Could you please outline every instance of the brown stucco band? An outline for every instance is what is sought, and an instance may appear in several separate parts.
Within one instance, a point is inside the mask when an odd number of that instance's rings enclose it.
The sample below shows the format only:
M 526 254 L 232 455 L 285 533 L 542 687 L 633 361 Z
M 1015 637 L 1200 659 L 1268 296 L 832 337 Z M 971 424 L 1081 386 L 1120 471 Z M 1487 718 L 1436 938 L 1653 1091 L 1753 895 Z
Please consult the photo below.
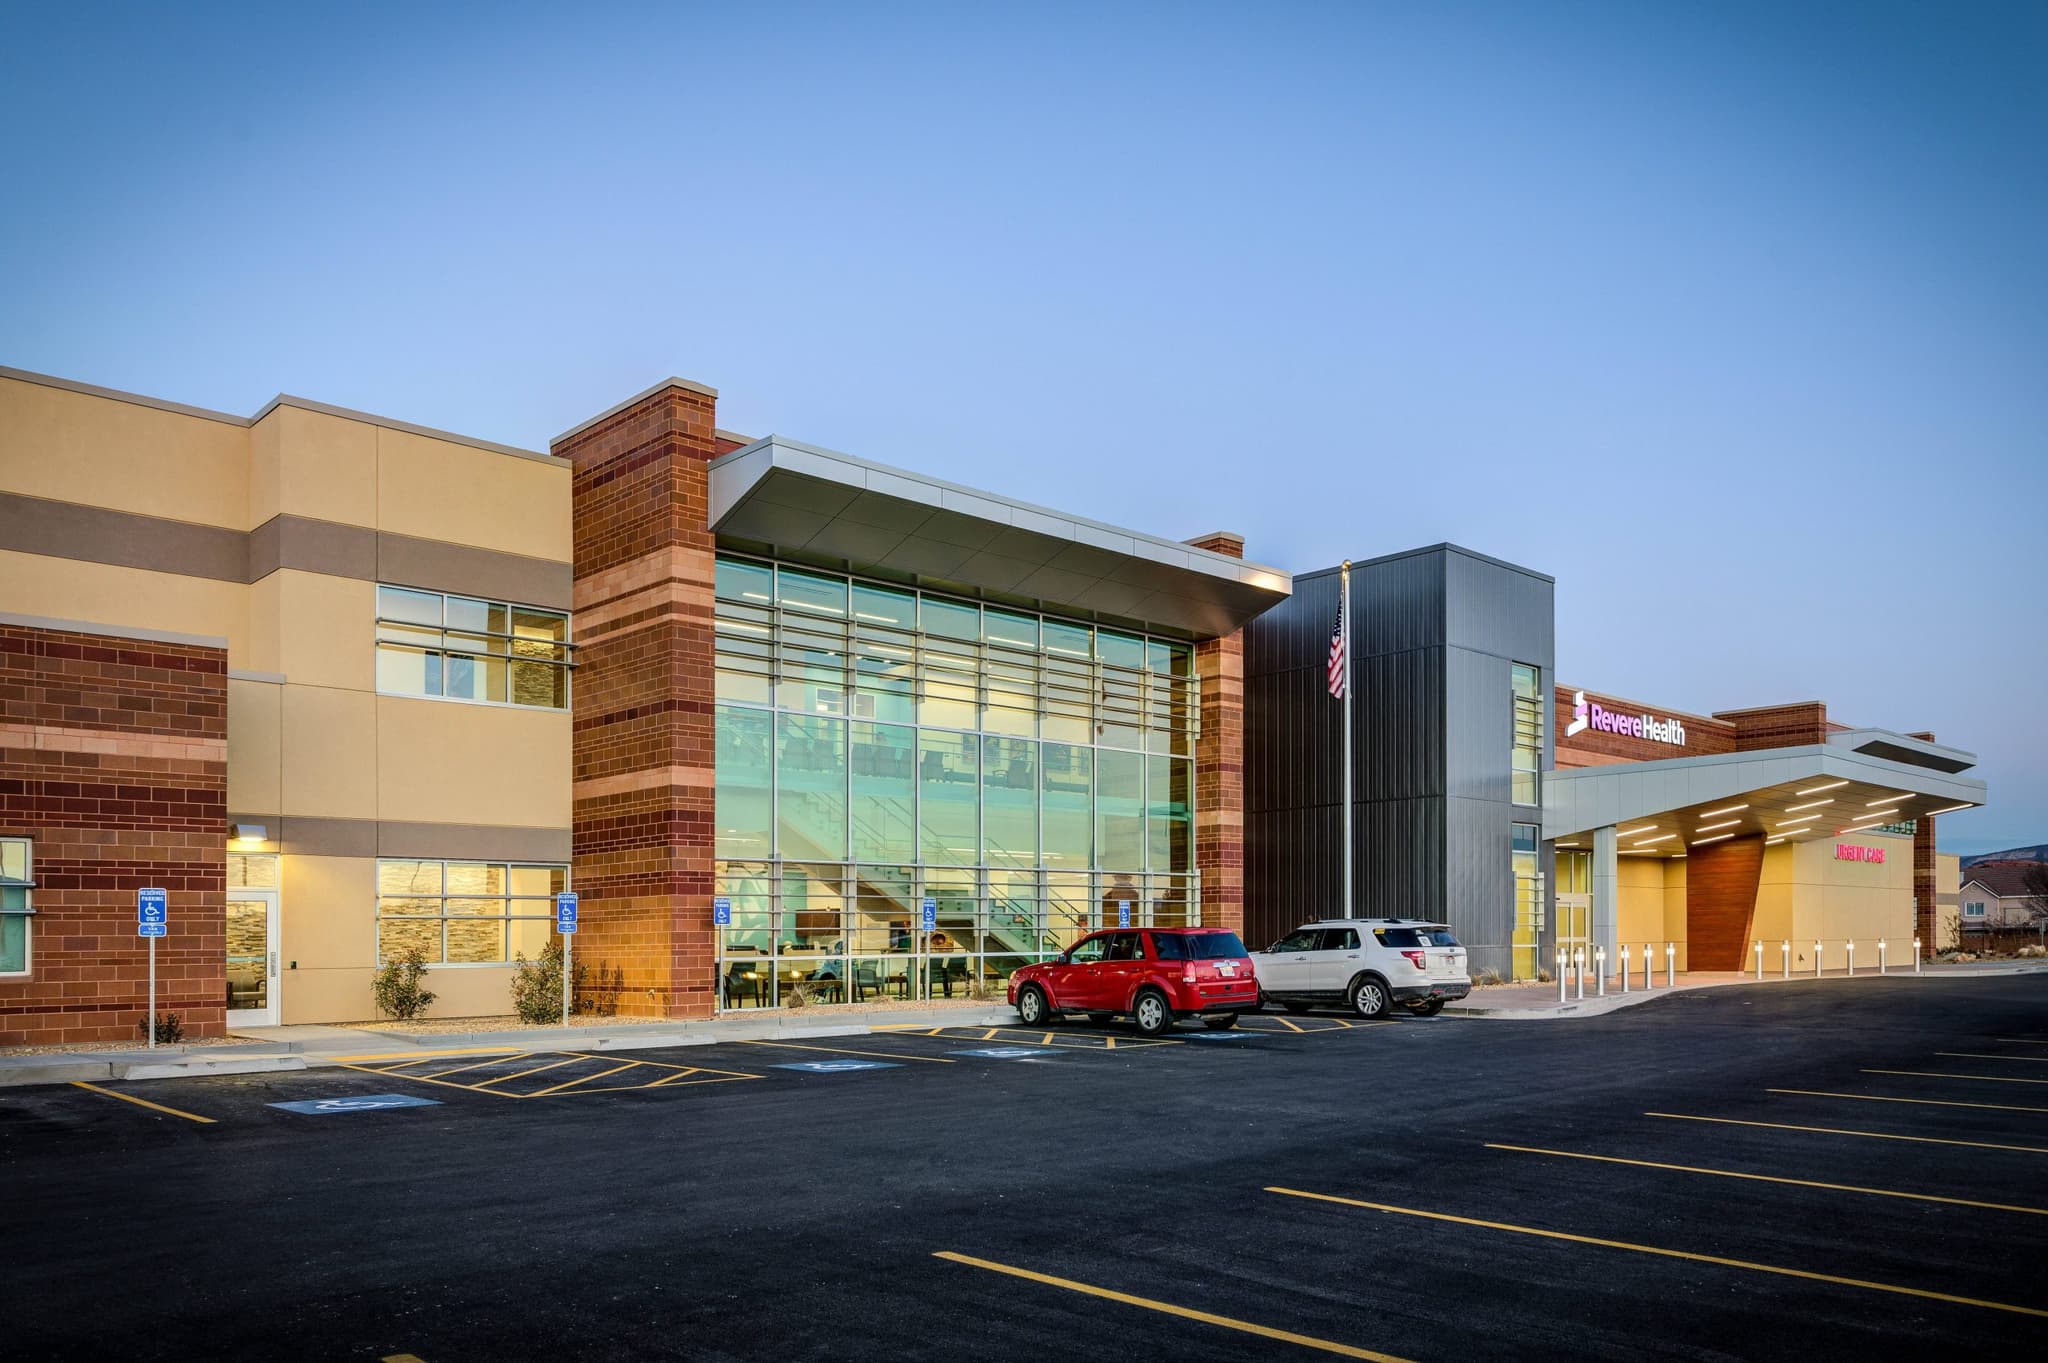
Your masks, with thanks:
M 261 849 L 290 855 L 365 858 L 380 856 L 462 860 L 568 863 L 572 841 L 569 829 L 382 821 L 241 812 L 229 814 L 228 822 L 262 825 L 268 838 Z
M 246 532 L 0 491 L 0 549 L 229 582 L 254 583 L 284 568 L 364 581 L 378 581 L 564 610 L 572 605 L 571 565 L 542 558 L 447 543 L 292 515 L 279 515 Z

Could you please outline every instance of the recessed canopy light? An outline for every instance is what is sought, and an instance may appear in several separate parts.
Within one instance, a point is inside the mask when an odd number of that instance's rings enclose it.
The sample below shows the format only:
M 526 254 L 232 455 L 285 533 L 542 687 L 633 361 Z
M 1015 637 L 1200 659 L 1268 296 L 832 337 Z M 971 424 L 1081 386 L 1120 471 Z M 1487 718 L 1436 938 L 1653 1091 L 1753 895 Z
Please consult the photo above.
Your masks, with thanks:
M 1713 843 L 1733 837 L 1736 835 L 1724 833 L 1707 838 L 1694 840 L 1691 845 L 1697 846 Z
M 1890 817 L 1898 814 L 1899 810 L 1895 807 L 1894 808 L 1869 812 L 1856 818 L 1859 823 L 1867 821 L 1882 822 Z
M 1641 847 L 1677 837 L 1676 833 L 1665 833 L 1652 838 L 1642 839 L 1632 844 L 1632 846 Z
M 1822 815 L 1814 814 L 1782 822 L 1778 825 L 1779 829 L 1791 828 L 1820 819 Z
M 1833 798 L 1815 801 L 1797 806 L 1787 807 L 1785 813 L 1795 813 L 1801 810 L 1818 808 L 1830 805 L 1835 802 Z
M 1781 835 L 1766 839 L 1765 846 L 1775 845 L 1786 841 L 1789 835 Z
M 1968 802 L 1938 810 L 1930 811 L 1928 817 L 1974 808 L 1974 804 Z
M 1716 830 L 1738 826 L 1741 821 L 1737 820 L 1729 820 L 1719 823 L 1701 826 L 1695 831 L 1701 833 L 1711 832 Z
M 1911 799 L 1912 795 L 1908 793 L 1888 796 L 1868 802 L 1866 807 L 1891 804 Z
M 1617 834 L 1624 837 L 1636 834 L 1654 831 L 1657 826 L 1655 822 L 1632 829 L 1622 830 Z
M 1705 818 L 1710 818 L 1718 815 L 1736 812 L 1750 808 L 1746 802 L 1709 811 L 1703 811 L 1698 817 Z
M 1840 787 L 1849 783 L 1847 779 L 1841 779 L 1806 789 L 1799 790 L 1795 793 L 1802 796 L 1815 794 Z

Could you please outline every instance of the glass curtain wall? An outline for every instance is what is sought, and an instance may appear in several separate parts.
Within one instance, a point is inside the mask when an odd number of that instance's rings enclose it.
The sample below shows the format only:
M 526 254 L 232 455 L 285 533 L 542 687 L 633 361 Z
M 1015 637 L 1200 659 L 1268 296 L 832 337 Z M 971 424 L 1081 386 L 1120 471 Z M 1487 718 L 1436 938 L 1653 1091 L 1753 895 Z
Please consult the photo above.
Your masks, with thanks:
M 1014 968 L 1046 958 L 1097 926 L 1199 924 L 1199 889 L 1193 866 L 1193 763 L 1199 703 L 1191 645 L 739 556 L 720 555 L 717 566 L 716 894 L 730 899 L 732 924 L 719 933 L 721 1005 L 728 1008 L 956 996 L 1001 986 Z

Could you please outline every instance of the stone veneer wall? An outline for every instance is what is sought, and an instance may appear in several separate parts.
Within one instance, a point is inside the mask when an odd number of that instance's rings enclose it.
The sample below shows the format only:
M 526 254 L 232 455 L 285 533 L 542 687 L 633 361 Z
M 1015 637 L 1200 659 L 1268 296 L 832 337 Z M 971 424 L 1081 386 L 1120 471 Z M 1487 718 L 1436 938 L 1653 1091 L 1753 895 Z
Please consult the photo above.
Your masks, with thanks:
M 169 932 L 157 942 L 158 1011 L 179 1014 L 188 1036 L 219 1036 L 225 1027 L 226 647 L 0 623 L 0 833 L 33 839 L 33 918 L 29 977 L 0 979 L 0 1045 L 142 1040 L 147 994 L 147 943 L 136 935 L 136 889 L 156 885 L 168 891 Z
M 717 455 L 714 390 L 673 382 L 555 443 L 553 453 L 573 463 L 574 605 L 578 650 L 573 700 L 573 881 L 582 909 L 575 957 L 593 966 L 604 960 L 624 971 L 619 1012 L 641 1016 L 709 1018 L 716 1005 L 714 933 L 711 924 L 715 787 L 714 644 L 714 541 L 708 527 L 708 462 Z

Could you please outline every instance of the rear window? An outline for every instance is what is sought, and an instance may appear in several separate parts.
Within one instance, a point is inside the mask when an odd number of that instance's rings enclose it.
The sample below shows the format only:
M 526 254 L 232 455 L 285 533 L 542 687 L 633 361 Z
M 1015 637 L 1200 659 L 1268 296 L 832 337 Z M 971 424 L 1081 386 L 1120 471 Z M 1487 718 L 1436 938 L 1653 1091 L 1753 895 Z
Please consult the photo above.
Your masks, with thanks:
M 1419 928 L 1387 928 L 1374 930 L 1375 939 L 1386 947 L 1397 949 L 1423 947 L 1455 947 L 1461 945 L 1448 928 L 1438 927 Z
M 1187 945 L 1189 958 L 1199 960 L 1212 960 L 1241 958 L 1250 955 L 1236 933 L 1218 932 L 1191 934 L 1182 939 Z
M 1175 934 L 1156 933 L 1151 936 L 1155 959 L 1162 960 L 1186 960 L 1187 956 L 1183 938 Z

